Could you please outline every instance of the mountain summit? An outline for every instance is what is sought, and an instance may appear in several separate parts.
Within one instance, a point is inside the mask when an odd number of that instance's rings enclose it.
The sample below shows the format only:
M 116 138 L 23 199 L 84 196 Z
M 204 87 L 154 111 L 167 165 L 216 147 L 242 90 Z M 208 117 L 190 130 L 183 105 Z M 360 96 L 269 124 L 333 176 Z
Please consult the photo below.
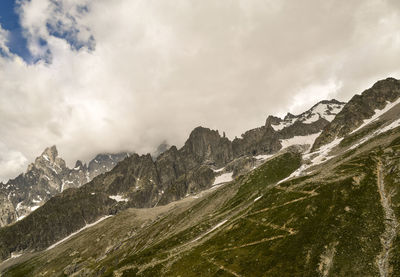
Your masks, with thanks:
M 400 95 L 400 80 L 392 78 L 387 78 L 387 79 L 379 81 L 373 85 L 370 89 L 365 90 L 361 95 L 355 95 L 328 125 L 316 140 L 312 149 L 317 150 L 322 146 L 333 141 L 334 139 L 343 137 L 362 125 L 365 120 L 370 118 L 375 115 L 377 110 L 381 110 L 385 108 L 388 103 L 392 103 L 399 99 Z
M 75 167 L 71 169 L 67 167 L 65 162 L 62 158 L 58 156 L 58 151 L 55 145 L 45 149 L 40 156 L 37 157 L 34 162 L 29 165 L 26 172 L 11 180 L 4 184 L 0 184 L 0 197 L 3 201 L 0 202 L 0 227 L 14 222 L 23 218 L 42 205 L 52 197 L 60 193 L 69 188 L 76 188 L 88 182 L 98 175 L 106 172 L 110 170 L 120 161 L 127 157 L 128 153 L 112 154 L 99 154 L 90 162 L 88 167 L 77 160 Z

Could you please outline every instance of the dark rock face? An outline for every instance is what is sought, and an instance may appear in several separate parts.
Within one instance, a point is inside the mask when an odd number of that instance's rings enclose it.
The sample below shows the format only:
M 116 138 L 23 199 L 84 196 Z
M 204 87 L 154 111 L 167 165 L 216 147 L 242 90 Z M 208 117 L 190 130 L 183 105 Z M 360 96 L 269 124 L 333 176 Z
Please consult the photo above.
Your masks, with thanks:
M 263 126 L 259 128 L 253 129 L 244 133 L 240 139 L 235 139 L 232 144 L 232 147 L 234 152 L 234 156 L 237 157 L 244 155 L 256 155 L 262 153 L 272 153 L 278 151 L 281 147 L 279 140 L 279 136 L 277 132 L 269 125 L 267 126 Z
M 365 119 L 371 118 L 375 113 L 375 109 L 382 109 L 386 106 L 387 102 L 392 102 L 396 100 L 400 97 L 400 81 L 393 78 L 390 78 L 376 82 L 371 88 L 366 90 L 360 95 L 356 95 L 349 101 L 335 118 L 335 119 L 326 126 L 321 134 L 316 140 L 313 146 L 312 150 L 316 150 L 323 145 L 333 141 L 336 138 L 342 137 L 354 130 L 362 124 Z
M 275 116 L 271 116 L 271 115 L 267 117 L 266 121 L 265 126 L 274 125 L 279 125 L 279 123 L 283 120 L 280 118 Z
M 12 252 L 27 249 L 43 249 L 77 230 L 85 226 L 87 222 L 92 222 L 102 215 L 116 213 L 112 206 L 116 203 L 104 194 L 86 194 L 78 189 L 69 189 L 46 202 L 40 209 L 42 211 L 36 211 L 30 214 L 23 220 L 19 221 L 12 225 L 0 229 L 0 253 L 1 257 L 6 257 Z
M 89 179 L 91 180 L 95 177 L 108 171 L 113 168 L 116 164 L 124 159 L 128 156 L 128 153 L 119 153 L 115 154 L 98 154 L 94 159 L 90 161 L 88 165 Z
M 127 157 L 127 153 L 115 154 L 103 154 L 96 156 L 96 158 L 90 162 L 88 167 L 80 161 L 76 162 L 75 167 L 71 169 L 67 167 L 65 161 L 58 156 L 57 147 L 53 146 L 45 149 L 41 155 L 35 159 L 35 162 L 29 165 L 27 171 L 14 179 L 10 180 L 5 184 L 0 184 L 0 194 L 5 200 L 0 202 L 0 227 L 4 226 L 24 217 L 43 204 L 55 195 L 69 188 L 77 188 L 88 182 L 98 175 L 106 172 L 112 169 L 118 162 Z
M 179 151 L 182 157 L 183 156 L 188 168 L 194 167 L 203 162 L 207 164 L 214 165 L 218 167 L 224 165 L 229 161 L 233 159 L 231 142 L 225 137 L 221 137 L 218 132 L 210 129 L 201 127 L 196 127 L 191 133 L 183 148 Z
M 287 139 L 291 138 L 295 136 L 306 136 L 312 134 L 318 133 L 319 132 L 330 122 L 323 118 L 319 118 L 318 120 L 308 124 L 302 123 L 304 122 L 297 121 L 291 125 L 279 131 L 279 138 L 282 139 Z

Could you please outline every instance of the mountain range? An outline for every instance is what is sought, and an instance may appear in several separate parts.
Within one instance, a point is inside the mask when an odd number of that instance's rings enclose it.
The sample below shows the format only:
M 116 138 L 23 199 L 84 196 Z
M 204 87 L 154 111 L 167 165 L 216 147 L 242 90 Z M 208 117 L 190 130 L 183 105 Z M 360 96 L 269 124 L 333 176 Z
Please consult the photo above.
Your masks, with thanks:
M 0 269 L 8 276 L 323 276 L 396 276 L 400 274 L 398 233 L 400 165 L 400 80 L 389 78 L 377 82 L 369 89 L 343 103 L 336 100 L 322 101 L 300 115 L 287 114 L 283 119 L 268 115 L 265 125 L 248 131 L 232 141 L 217 131 L 202 127 L 194 128 L 182 148 L 170 147 L 154 158 L 150 155 L 119 154 L 119 161 L 109 158 L 115 163 L 99 162 L 96 168 L 78 163 L 74 169 L 67 169 L 54 147 L 47 149 L 25 173 L 1 186 L 3 198 L 10 199 L 10 204 L 2 206 L 2 219 L 7 225 L 0 229 Z M 14 207 L 17 219 L 22 206 L 31 213 L 15 223 L 4 215 Z M 36 209 L 36 201 L 43 204 Z
M 129 153 L 107 154 L 99 154 L 86 165 L 79 160 L 75 163 L 75 167 L 71 169 L 67 167 L 65 162 L 58 154 L 56 146 L 46 148 L 40 156 L 36 158 L 34 162 L 29 165 L 26 172 L 20 175 L 4 184 L 0 183 L 0 227 L 5 226 L 14 222 L 20 220 L 39 207 L 52 197 L 68 188 L 79 187 L 88 182 L 98 175 L 106 172 L 110 170 L 119 162 L 130 155 Z

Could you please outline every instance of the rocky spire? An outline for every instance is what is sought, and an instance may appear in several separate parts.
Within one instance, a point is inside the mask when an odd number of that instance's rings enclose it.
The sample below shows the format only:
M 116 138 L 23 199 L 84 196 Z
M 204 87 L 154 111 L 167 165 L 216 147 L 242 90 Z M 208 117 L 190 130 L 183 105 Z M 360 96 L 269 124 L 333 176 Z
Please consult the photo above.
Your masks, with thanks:
M 52 146 L 47 148 L 46 148 L 41 155 L 41 157 L 47 158 L 51 161 L 54 162 L 58 156 L 58 151 L 55 145 Z

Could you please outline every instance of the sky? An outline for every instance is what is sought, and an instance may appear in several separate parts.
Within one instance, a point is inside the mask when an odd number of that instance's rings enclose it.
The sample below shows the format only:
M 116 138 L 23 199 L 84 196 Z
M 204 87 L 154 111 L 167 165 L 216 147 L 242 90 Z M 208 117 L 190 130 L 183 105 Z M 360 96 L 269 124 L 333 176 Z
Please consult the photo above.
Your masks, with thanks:
M 263 125 L 268 114 L 282 116 L 289 112 L 296 114 L 306 110 L 320 100 L 334 98 L 345 101 L 373 85 L 377 80 L 389 77 L 400 78 L 400 0 L 306 0 L 302 1 L 288 0 L 173 0 L 169 1 L 155 0 L 0 0 L 0 182 L 16 176 L 48 146 L 57 145 L 60 154 L 71 167 L 77 159 L 85 161 L 102 152 L 133 151 L 139 153 L 151 152 L 164 140 L 179 147 L 183 145 L 191 130 L 199 125 L 225 132 L 232 139 L 247 130 Z

